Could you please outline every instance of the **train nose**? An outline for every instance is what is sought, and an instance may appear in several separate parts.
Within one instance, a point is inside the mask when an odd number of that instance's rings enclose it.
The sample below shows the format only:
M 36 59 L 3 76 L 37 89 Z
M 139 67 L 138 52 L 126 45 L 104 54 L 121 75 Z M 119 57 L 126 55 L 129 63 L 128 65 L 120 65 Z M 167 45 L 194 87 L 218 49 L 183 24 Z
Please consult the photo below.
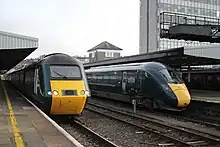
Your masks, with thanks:
M 188 90 L 182 89 L 180 90 L 175 90 L 174 92 L 177 98 L 178 102 L 177 106 L 179 107 L 183 107 L 187 106 L 190 102 L 190 98 L 191 100 Z

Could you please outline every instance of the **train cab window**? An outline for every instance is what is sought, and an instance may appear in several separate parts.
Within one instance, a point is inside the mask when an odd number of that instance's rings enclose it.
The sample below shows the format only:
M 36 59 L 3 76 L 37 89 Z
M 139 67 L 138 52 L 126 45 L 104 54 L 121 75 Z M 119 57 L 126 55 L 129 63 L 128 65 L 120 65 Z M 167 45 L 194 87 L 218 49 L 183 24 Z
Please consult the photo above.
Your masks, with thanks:
M 183 81 L 176 73 L 176 72 L 170 69 L 165 69 L 167 68 L 163 69 L 159 70 L 159 71 L 164 77 L 168 82 L 169 83 L 178 83 L 176 84 L 180 83 L 183 83 Z
M 82 74 L 81 76 L 80 68 L 77 66 L 72 66 L 56 65 L 51 65 L 50 68 L 51 78 L 54 79 L 82 79 Z

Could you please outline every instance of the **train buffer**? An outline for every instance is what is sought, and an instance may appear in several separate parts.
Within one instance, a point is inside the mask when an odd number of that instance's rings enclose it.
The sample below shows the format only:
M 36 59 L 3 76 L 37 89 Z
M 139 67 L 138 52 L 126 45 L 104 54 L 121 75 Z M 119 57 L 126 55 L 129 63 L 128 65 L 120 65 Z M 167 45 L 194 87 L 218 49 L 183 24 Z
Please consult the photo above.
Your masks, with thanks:
M 0 79 L 0 138 L 0 146 L 7 146 L 5 147 L 14 146 L 20 147 L 33 146 L 41 147 L 54 146 L 71 147 L 77 146 L 77 140 L 75 145 L 73 144 L 73 140 L 67 138 L 64 133 L 54 126 L 48 118 L 44 116 L 32 105 L 10 85 L 6 83 L 3 83 Z

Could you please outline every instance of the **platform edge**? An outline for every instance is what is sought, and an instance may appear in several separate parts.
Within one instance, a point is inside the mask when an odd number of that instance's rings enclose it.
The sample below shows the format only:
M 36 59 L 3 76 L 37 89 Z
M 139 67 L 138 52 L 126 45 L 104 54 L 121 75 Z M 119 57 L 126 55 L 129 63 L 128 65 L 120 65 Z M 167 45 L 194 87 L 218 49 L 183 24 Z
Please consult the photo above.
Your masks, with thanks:
M 54 121 L 50 118 L 42 111 L 34 104 L 29 100 L 21 93 L 17 90 L 16 90 L 21 96 L 25 98 L 25 100 L 29 102 L 32 106 L 34 106 L 37 111 L 42 115 L 59 131 L 68 139 L 75 145 L 78 147 L 85 147 L 81 144 L 74 138 L 61 127 Z

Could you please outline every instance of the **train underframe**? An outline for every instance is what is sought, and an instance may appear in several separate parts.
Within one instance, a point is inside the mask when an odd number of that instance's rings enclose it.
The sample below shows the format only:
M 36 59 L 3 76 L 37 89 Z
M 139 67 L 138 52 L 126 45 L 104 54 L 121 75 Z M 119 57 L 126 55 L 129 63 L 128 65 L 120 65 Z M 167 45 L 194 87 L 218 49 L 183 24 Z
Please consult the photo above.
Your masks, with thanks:
M 132 100 L 135 99 L 138 106 L 147 108 L 151 111 L 158 109 L 174 111 L 182 111 L 186 109 L 187 108 L 173 108 L 167 105 L 166 105 L 162 102 L 156 100 L 150 97 L 142 96 L 136 96 L 138 95 L 133 96 L 122 94 L 106 92 L 97 90 L 91 90 L 92 94 L 92 96 L 96 96 L 106 98 L 111 99 L 128 103 L 132 103 Z

